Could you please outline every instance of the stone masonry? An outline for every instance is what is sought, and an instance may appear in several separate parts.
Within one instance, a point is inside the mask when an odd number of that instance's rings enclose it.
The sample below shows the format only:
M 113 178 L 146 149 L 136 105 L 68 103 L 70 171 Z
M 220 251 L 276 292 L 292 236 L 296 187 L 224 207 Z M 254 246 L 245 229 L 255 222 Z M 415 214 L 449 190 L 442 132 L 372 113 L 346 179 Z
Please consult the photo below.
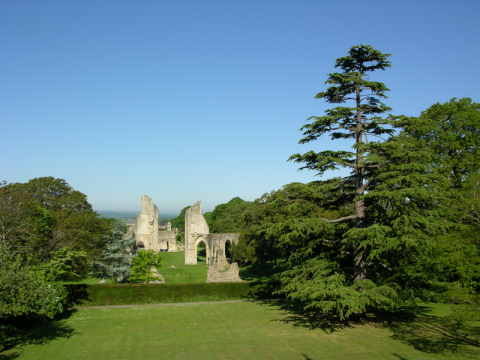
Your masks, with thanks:
M 138 216 L 136 223 L 133 227 L 128 230 L 127 235 L 128 238 L 135 237 L 137 247 L 141 249 L 159 251 L 178 251 L 176 245 L 175 232 L 171 230 L 171 224 L 167 223 L 167 231 L 159 231 L 158 226 L 158 216 L 159 212 L 158 208 L 147 195 L 142 195 L 141 200 L 142 204 L 141 207 L 142 211 Z
M 141 195 L 141 212 L 138 216 L 133 232 L 136 240 L 137 247 L 146 249 L 147 250 L 152 249 L 150 250 L 158 251 L 158 214 L 159 212 L 157 207 L 147 195 Z
M 186 210 L 185 219 L 185 265 L 197 265 L 197 251 L 199 242 L 204 242 L 206 249 L 207 264 L 209 268 L 207 278 L 207 282 L 233 282 L 242 281 L 239 277 L 239 271 L 237 263 L 230 264 L 226 257 L 225 246 L 227 241 L 237 244 L 240 234 L 235 233 L 219 234 L 210 234 L 208 225 L 201 212 L 201 201 L 197 201 L 193 206 Z M 229 271 L 224 271 L 225 267 L 229 267 Z

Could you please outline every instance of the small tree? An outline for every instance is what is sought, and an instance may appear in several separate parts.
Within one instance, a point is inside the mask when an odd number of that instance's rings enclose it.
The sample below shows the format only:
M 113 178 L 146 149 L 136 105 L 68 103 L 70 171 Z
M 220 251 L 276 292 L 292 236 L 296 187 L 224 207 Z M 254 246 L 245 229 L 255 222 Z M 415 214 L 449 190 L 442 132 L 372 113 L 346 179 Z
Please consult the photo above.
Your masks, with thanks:
M 94 274 L 105 279 L 111 277 L 112 277 L 117 281 L 125 280 L 129 276 L 130 270 L 130 266 L 136 255 L 135 239 L 126 239 L 124 234 L 125 224 L 120 220 L 116 220 L 110 223 L 111 229 L 109 234 L 103 237 L 103 244 L 100 259 L 93 262 Z
M 152 250 L 143 250 L 139 251 L 136 257 L 133 262 L 129 278 L 129 282 L 136 283 L 148 283 L 148 282 L 157 280 L 159 279 L 152 274 L 151 268 L 161 266 L 162 260 L 160 254 Z

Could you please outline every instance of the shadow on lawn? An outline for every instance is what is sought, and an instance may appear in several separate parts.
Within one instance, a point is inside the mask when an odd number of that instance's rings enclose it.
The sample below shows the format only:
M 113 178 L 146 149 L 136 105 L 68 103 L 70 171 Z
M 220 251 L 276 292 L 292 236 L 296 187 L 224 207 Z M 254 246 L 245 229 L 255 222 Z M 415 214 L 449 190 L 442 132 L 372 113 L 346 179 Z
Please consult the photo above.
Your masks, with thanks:
M 43 345 L 60 338 L 68 338 L 73 335 L 77 334 L 70 325 L 65 324 L 62 320 L 67 319 L 78 310 L 68 310 L 59 315 L 53 321 L 40 323 L 33 323 L 29 320 L 22 319 L 18 319 L 14 322 L 10 322 L 8 325 L 7 339 L 4 343 L 4 351 L 0 353 L 0 360 L 12 360 L 18 358 L 22 353 L 24 346 L 31 345 Z
M 275 321 L 280 321 L 295 327 L 303 327 L 311 330 L 320 329 L 328 333 L 362 325 L 367 325 L 389 329 L 393 333 L 392 338 L 425 353 L 468 358 L 480 358 L 480 323 L 470 323 L 460 324 L 451 317 L 447 316 L 435 316 L 428 313 L 433 309 L 425 305 L 412 308 L 406 308 L 395 311 L 384 311 L 378 310 L 365 316 L 351 317 L 346 321 L 342 321 L 336 316 L 329 314 L 317 313 L 313 311 L 305 311 L 300 302 L 284 301 L 275 301 L 261 302 L 281 310 L 284 317 Z
M 414 321 L 406 322 L 397 321 L 390 324 L 381 324 L 382 326 L 387 327 L 393 332 L 393 339 L 400 341 L 411 346 L 420 351 L 431 354 L 439 354 L 449 356 L 457 356 L 465 358 L 480 358 L 480 327 L 476 324 L 470 323 L 459 325 L 455 320 L 448 316 L 442 317 L 433 316 L 424 313 L 420 313 L 415 316 Z

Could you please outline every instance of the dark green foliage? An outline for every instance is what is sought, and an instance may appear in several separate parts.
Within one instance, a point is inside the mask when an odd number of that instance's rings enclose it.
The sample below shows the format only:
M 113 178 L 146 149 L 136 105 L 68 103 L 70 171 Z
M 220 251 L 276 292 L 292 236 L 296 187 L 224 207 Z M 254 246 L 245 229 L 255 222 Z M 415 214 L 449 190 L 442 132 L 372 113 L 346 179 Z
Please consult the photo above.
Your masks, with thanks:
M 43 272 L 24 263 L 23 259 L 18 255 L 13 255 L 11 250 L 2 246 L 0 249 L 0 317 L 2 324 L 4 319 L 13 317 L 24 316 L 38 318 L 52 318 L 56 314 L 63 311 L 63 305 L 66 297 L 66 293 L 62 286 L 56 285 L 47 281 Z
M 321 191 L 318 183 L 314 182 L 309 184 L 302 184 L 296 183 L 285 186 L 283 189 L 264 194 L 261 198 L 255 200 L 252 204 L 242 215 L 245 227 L 238 244 L 233 246 L 234 257 L 242 263 L 253 263 L 275 261 L 286 258 L 299 245 L 280 243 L 279 239 L 283 234 L 283 229 L 271 225 L 282 224 L 288 221 L 295 221 L 301 218 L 322 217 L 332 219 L 352 214 L 351 206 L 347 205 L 336 209 L 331 206 L 327 209 L 318 206 L 318 198 L 324 199 L 324 195 Z
M 99 218 L 88 202 L 86 196 L 78 191 L 74 190 L 62 179 L 56 179 L 52 177 L 34 178 L 25 184 L 15 183 L 0 187 L 0 219 L 2 235 L 1 240 L 14 252 L 21 253 L 24 258 L 28 258 L 37 263 L 49 260 L 54 252 L 66 247 L 74 251 L 86 251 L 86 257 L 76 259 L 74 263 L 76 273 L 85 274 L 89 263 L 97 254 L 100 236 L 108 230 L 108 224 Z
M 461 188 L 463 183 L 468 175 L 478 173 L 480 166 L 480 104 L 472 102 L 471 98 L 463 98 L 457 101 L 455 98 L 443 104 L 438 103 L 434 104 L 424 111 L 411 127 L 407 128 L 405 132 L 408 136 L 418 140 L 422 140 L 424 145 L 432 150 L 435 154 L 432 170 L 448 178 L 448 186 L 457 189 Z
M 103 284 L 87 285 L 83 284 L 77 285 L 65 285 L 68 292 L 70 301 L 79 306 L 112 305 L 122 305 L 145 304 L 187 302 L 250 299 L 263 299 L 279 297 L 273 293 L 281 289 L 279 282 L 243 282 L 241 283 L 212 283 L 190 284 L 122 284 L 107 285 Z
M 274 280 L 276 274 L 282 270 L 282 267 L 277 264 L 276 266 L 274 262 L 271 261 L 269 262 L 258 263 L 254 264 L 245 266 L 240 268 L 240 278 L 245 281 L 269 281 Z
M 160 267 L 162 263 L 162 258 L 159 253 L 152 250 L 140 250 L 137 254 L 132 263 L 130 274 L 128 281 L 132 283 L 147 283 L 151 281 L 155 281 L 159 279 L 153 275 L 150 269 Z
M 245 225 L 242 218 L 242 214 L 250 207 L 252 206 L 252 203 L 245 201 L 238 197 L 235 197 L 227 203 L 217 205 L 213 211 L 205 213 L 204 217 L 209 227 L 210 233 L 238 233 L 244 230 Z
M 478 311 L 480 304 L 480 237 L 480 184 L 479 163 L 480 155 L 478 151 L 480 143 L 480 104 L 474 103 L 468 97 L 459 100 L 453 99 L 443 104 L 437 103 L 421 113 L 420 117 L 405 127 L 399 137 L 421 144 L 420 146 L 431 149 L 433 156 L 429 165 L 429 172 L 436 174 L 444 180 L 430 186 L 434 192 L 441 193 L 443 198 L 437 204 L 442 219 L 451 225 L 447 234 L 437 238 L 433 253 L 421 259 L 424 268 L 432 274 L 431 280 L 437 280 L 446 291 L 441 297 L 447 301 L 461 305 L 456 307 L 457 320 L 461 320 Z
M 65 247 L 60 250 L 53 253 L 53 257 L 49 262 L 43 263 L 37 267 L 39 271 L 43 272 L 46 279 L 50 281 L 73 281 L 78 281 L 82 277 L 75 272 L 75 268 L 74 263 L 77 258 L 81 258 L 86 256 L 86 253 L 83 251 L 73 251 L 68 248 L 69 247 Z

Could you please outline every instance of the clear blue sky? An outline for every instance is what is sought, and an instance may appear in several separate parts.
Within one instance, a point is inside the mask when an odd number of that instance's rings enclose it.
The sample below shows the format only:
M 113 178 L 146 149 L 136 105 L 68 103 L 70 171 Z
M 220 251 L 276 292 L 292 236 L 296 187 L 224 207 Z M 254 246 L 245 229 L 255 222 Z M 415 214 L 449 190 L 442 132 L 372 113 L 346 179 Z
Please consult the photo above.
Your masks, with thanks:
M 0 0 L 0 128 L 1 181 L 24 182 L 35 177 L 50 176 L 64 179 L 75 189 L 85 193 L 95 210 L 138 211 L 142 194 L 148 194 L 162 211 L 174 212 L 201 199 L 206 212 L 236 196 L 249 201 L 291 182 L 306 182 L 318 179 L 313 172 L 297 172 L 298 164 L 285 162 L 293 153 L 350 147 L 349 143 L 339 145 L 325 138 L 309 145 L 297 145 L 302 133 L 298 130 L 309 116 L 322 114 L 329 105 L 313 97 L 325 88 L 326 75 L 334 70 L 334 59 L 345 55 L 351 46 L 365 44 L 391 55 L 392 68 L 373 75 L 372 79 L 383 82 L 391 89 L 387 103 L 396 115 L 416 116 L 434 103 L 466 96 L 480 103 L 480 4 L 479 0 L 431 1 L 133 1 L 10 1 Z

